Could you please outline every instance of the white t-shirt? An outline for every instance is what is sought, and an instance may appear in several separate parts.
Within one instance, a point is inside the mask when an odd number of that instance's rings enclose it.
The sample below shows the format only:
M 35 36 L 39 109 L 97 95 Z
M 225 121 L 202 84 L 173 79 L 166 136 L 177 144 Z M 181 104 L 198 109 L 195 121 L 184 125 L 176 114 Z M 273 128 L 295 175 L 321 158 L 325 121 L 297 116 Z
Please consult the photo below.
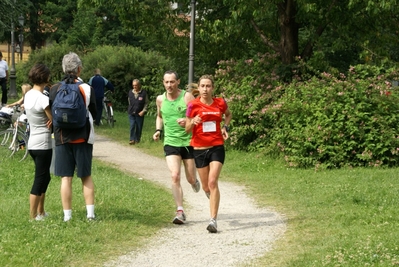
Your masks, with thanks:
M 39 91 L 34 89 L 30 89 L 25 95 L 24 100 L 24 106 L 28 120 L 30 128 L 30 133 L 27 148 L 30 150 L 43 150 L 52 149 L 51 130 L 47 128 L 47 121 L 49 120 L 45 112 L 45 108 L 49 106 L 49 98 Z
M 0 78 L 5 78 L 6 76 L 6 71 L 8 70 L 8 66 L 6 61 L 4 60 L 0 60 Z

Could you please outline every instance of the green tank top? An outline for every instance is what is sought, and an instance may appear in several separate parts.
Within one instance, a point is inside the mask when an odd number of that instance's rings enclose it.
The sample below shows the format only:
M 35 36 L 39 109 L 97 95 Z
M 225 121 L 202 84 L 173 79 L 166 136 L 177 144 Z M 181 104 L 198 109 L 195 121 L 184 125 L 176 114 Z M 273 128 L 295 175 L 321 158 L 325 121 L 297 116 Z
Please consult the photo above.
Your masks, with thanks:
M 163 99 L 160 112 L 163 120 L 164 128 L 164 145 L 167 145 L 179 147 L 189 146 L 191 138 L 191 134 L 185 133 L 185 128 L 180 126 L 177 122 L 177 119 L 182 118 L 186 118 L 186 112 L 187 106 L 185 102 L 184 97 L 186 91 L 182 90 L 178 98 L 172 101 L 168 100 L 165 92 L 163 95 Z

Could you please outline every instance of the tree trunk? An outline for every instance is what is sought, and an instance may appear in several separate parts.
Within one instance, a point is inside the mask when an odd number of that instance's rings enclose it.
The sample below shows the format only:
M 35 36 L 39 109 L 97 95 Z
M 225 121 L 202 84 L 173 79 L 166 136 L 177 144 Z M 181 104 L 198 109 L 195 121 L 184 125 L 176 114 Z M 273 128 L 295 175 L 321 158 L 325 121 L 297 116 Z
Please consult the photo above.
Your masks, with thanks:
M 281 33 L 280 38 L 280 51 L 281 59 L 284 64 L 292 64 L 295 58 L 298 54 L 298 31 L 299 27 L 295 20 L 295 17 L 297 13 L 296 2 L 295 0 L 285 0 L 278 5 L 278 13 Z

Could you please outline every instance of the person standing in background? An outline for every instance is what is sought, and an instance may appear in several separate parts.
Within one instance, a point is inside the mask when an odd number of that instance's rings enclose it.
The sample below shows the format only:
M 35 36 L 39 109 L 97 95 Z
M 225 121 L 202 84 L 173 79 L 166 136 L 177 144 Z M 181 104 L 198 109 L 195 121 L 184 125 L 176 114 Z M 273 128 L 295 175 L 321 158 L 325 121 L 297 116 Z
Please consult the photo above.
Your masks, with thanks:
M 30 128 L 30 133 L 27 148 L 35 164 L 35 172 L 33 185 L 30 194 L 30 219 L 39 221 L 44 219 L 48 215 L 45 211 L 44 206 L 46 192 L 51 179 L 50 168 L 52 157 L 52 141 L 51 137 L 52 121 L 52 115 L 49 102 L 49 98 L 44 93 L 44 87 L 49 82 L 50 72 L 49 68 L 42 64 L 37 64 L 29 71 L 29 80 L 34 84 L 33 88 L 26 93 L 23 99 L 26 115 L 28 119 Z
M 192 136 L 190 144 L 194 149 L 194 155 L 196 167 L 202 183 L 202 187 L 210 201 L 210 211 L 211 219 L 206 229 L 211 233 L 217 233 L 217 223 L 216 221 L 218 213 L 220 198 L 220 193 L 218 183 L 219 176 L 225 159 L 225 154 L 224 141 L 228 138 L 229 124 L 232 118 L 232 114 L 223 98 L 217 98 L 213 97 L 214 87 L 214 81 L 212 76 L 208 75 L 203 75 L 198 82 L 199 97 L 189 103 L 187 108 L 185 128 L 186 132 L 191 133 L 192 131 Z M 222 121 L 224 121 L 224 125 L 220 126 Z
M 144 120 L 144 116 L 147 111 L 148 103 L 148 95 L 146 90 L 141 89 L 141 82 L 137 79 L 132 80 L 132 90 L 129 90 L 128 97 L 128 102 L 129 104 L 128 109 L 128 113 L 130 125 L 130 139 L 129 144 L 132 145 L 139 143 L 141 139 L 142 131 Z
M 0 52 L 0 84 L 2 91 L 2 97 L 1 102 L 2 106 L 5 106 L 7 102 L 8 98 L 7 97 L 7 83 L 9 75 L 8 66 L 7 62 L 4 60 L 3 59 L 3 55 L 1 51 Z
M 96 117 L 96 102 L 93 88 L 84 82 L 79 78 L 82 68 L 82 63 L 79 57 L 76 53 L 71 52 L 63 56 L 62 67 L 65 76 L 62 80 L 67 84 L 74 84 L 80 82 L 79 88 L 88 111 L 85 116 L 86 122 L 84 126 L 80 128 L 63 128 L 54 126 L 55 154 L 55 175 L 61 177 L 61 189 L 60 189 L 62 205 L 64 214 L 64 222 L 72 220 L 72 180 L 76 169 L 77 176 L 81 178 L 83 195 L 85 200 L 87 214 L 87 218 L 90 222 L 95 219 L 94 207 L 95 195 L 94 183 L 91 175 L 92 169 L 93 146 L 94 140 L 93 117 Z M 50 105 L 53 109 L 54 100 L 61 85 L 59 83 L 52 86 L 50 90 Z
M 101 119 L 103 108 L 103 102 L 105 90 L 104 91 L 104 87 L 113 92 L 114 91 L 114 87 L 112 83 L 102 76 L 101 75 L 101 70 L 97 68 L 96 70 L 95 68 L 95 75 L 91 77 L 89 81 L 88 82 L 89 85 L 93 87 L 95 94 L 97 110 L 97 115 L 96 115 L 94 124 L 99 127 Z
M 162 130 L 165 129 L 164 150 L 167 165 L 171 173 L 172 183 L 172 193 L 177 207 L 176 214 L 172 222 L 175 224 L 183 224 L 186 220 L 186 216 L 183 207 L 183 191 L 181 185 L 181 163 L 183 162 L 187 181 L 191 184 L 193 191 L 197 193 L 200 189 L 200 184 L 196 176 L 193 149 L 190 145 L 191 134 L 186 132 L 184 127 L 186 122 L 185 116 L 188 103 L 195 98 L 192 94 L 183 90 L 179 89 L 180 80 L 177 73 L 173 71 L 166 71 L 163 78 L 163 83 L 166 92 L 158 96 L 156 100 L 157 109 L 156 126 L 156 130 L 153 136 L 154 141 L 159 141 Z

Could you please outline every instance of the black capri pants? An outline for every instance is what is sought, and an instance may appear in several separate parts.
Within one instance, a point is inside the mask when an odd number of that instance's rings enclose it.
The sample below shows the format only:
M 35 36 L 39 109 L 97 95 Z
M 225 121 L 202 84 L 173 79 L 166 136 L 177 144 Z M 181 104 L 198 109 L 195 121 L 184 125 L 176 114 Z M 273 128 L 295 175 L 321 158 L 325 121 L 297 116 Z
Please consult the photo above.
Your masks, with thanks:
M 33 159 L 35 164 L 35 173 L 34 182 L 30 194 L 40 196 L 44 193 L 46 193 L 49 184 L 51 179 L 50 171 L 50 167 L 52 158 L 52 149 L 47 150 L 29 150 L 29 153 Z

